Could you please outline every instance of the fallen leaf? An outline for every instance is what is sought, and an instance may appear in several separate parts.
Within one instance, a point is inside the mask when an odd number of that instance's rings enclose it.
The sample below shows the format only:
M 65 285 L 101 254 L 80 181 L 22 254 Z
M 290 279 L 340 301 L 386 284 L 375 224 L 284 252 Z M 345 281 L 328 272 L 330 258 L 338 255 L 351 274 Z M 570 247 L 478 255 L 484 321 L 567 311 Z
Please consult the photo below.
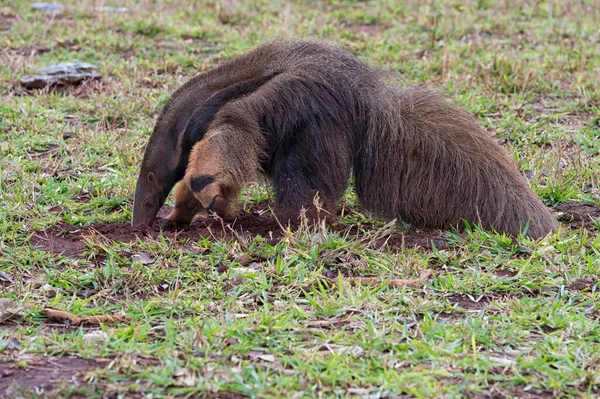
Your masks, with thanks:
M 492 357 L 488 357 L 488 360 L 495 363 L 504 365 L 508 366 L 517 364 L 516 363 L 516 361 L 512 359 L 501 357 L 496 357 L 490 356 Z
M 275 361 L 275 356 L 271 354 L 260 351 L 251 351 L 249 355 L 251 359 L 259 359 L 267 362 L 271 362 L 271 363 Z
M 354 395 L 362 397 L 368 397 L 372 390 L 367 388 L 348 388 L 346 392 L 352 395 Z
M 15 350 L 20 348 L 20 343 L 18 339 L 14 338 L 10 338 L 5 340 L 0 340 L 0 350 Z
M 95 331 L 91 331 L 83 335 L 83 338 L 86 342 L 91 343 L 97 343 L 107 341 L 108 337 L 107 333 L 101 330 L 97 330 Z
M 345 354 L 353 356 L 358 356 L 364 353 L 364 349 L 359 346 L 349 346 L 330 344 L 324 344 L 317 350 L 321 352 L 325 351 L 332 353 L 341 354 Z
M 49 297 L 55 297 L 57 294 L 56 290 L 52 285 L 48 284 L 44 284 L 38 289 L 43 292 Z
M 246 275 L 246 277 L 252 276 L 256 276 L 257 272 L 257 270 L 251 267 L 238 267 L 234 268 L 230 268 L 231 271 L 237 274 L 242 274 Z
M 329 327 L 333 324 L 330 321 L 326 320 L 314 320 L 306 323 L 306 326 L 309 327 L 323 328 L 324 327 Z
M 190 387 L 196 385 L 196 377 L 193 371 L 187 369 L 181 368 L 177 369 L 173 375 L 175 379 L 178 386 L 185 386 Z
M 14 280 L 11 276 L 6 273 L 2 271 L 0 271 L 0 280 L 2 281 L 6 281 L 12 284 L 14 284 Z
M 66 140 L 71 139 L 77 137 L 77 135 L 75 133 L 71 132 L 64 132 L 63 135 L 63 139 Z
M 229 268 L 229 266 L 225 264 L 220 262 L 217 267 L 217 271 L 220 273 L 225 273 Z
M 356 346 L 350 346 L 348 347 L 340 348 L 339 353 L 343 354 L 347 354 L 353 356 L 357 356 L 361 355 L 364 351 L 362 347 Z
M 48 212 L 52 213 L 59 214 L 64 212 L 64 208 L 60 205 L 56 205 L 48 209 Z
M 17 305 L 15 302 L 8 298 L 0 298 L 0 323 L 2 323 L 13 318 L 13 317 L 20 316 L 23 309 L 22 307 Z
M 146 265 L 152 264 L 157 260 L 147 253 L 143 252 L 138 254 L 133 255 L 133 260 L 136 261 L 140 262 L 141 264 Z
M 124 315 L 101 315 L 80 317 L 73 314 L 69 312 L 46 308 L 42 312 L 45 316 L 49 318 L 53 318 L 63 320 L 68 320 L 72 325 L 87 324 L 94 325 L 98 325 L 102 323 L 106 323 L 116 321 L 124 321 L 130 319 Z

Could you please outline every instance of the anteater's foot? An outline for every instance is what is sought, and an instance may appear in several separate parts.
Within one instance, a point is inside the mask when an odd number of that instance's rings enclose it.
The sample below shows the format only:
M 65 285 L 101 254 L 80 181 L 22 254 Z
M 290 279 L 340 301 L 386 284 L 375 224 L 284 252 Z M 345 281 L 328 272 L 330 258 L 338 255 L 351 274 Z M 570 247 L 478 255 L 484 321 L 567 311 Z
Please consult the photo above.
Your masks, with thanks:
M 304 222 L 309 225 L 317 225 L 324 221 L 327 225 L 331 225 L 337 222 L 337 218 L 334 212 L 331 212 L 324 209 L 318 209 L 311 206 L 303 211 L 288 209 L 278 209 L 276 212 L 276 217 L 283 226 L 289 226 L 293 228 L 296 228 Z
M 168 218 L 162 218 L 158 221 L 158 225 L 160 229 L 165 230 L 181 230 L 185 229 L 190 226 L 190 222 L 189 221 L 177 220 L 175 219 L 171 220 Z
M 219 195 L 216 195 L 211 201 L 207 209 L 208 214 L 213 213 L 222 218 L 225 218 L 228 214 L 229 207 L 229 203 L 226 199 Z

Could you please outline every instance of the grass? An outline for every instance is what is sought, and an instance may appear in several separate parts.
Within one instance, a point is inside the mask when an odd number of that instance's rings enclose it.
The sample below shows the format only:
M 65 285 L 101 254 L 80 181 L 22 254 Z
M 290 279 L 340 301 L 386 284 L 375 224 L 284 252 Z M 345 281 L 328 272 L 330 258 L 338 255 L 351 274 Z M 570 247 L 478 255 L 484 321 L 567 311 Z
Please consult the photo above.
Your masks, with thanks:
M 157 114 L 170 92 L 194 75 L 281 33 L 336 40 L 373 64 L 395 70 L 406 83 L 434 86 L 454 97 L 502 142 L 529 179 L 533 189 L 550 206 L 586 202 L 598 209 L 600 168 L 600 36 L 597 25 L 600 9 L 594 0 L 494 2 L 484 0 L 430 4 L 414 1 L 254 1 L 123 1 L 109 5 L 129 7 L 126 14 L 99 13 L 96 1 L 65 1 L 65 11 L 53 16 L 30 10 L 28 2 L 10 0 L 0 3 L 0 269 L 0 294 L 20 308 L 18 316 L 0 324 L 0 375 L 18 381 L 11 393 L 16 397 L 216 397 L 236 394 L 257 397 L 594 397 L 600 393 L 600 305 L 597 281 L 600 273 L 599 219 L 581 227 L 563 222 L 561 234 L 536 242 L 520 237 L 516 240 L 476 229 L 461 233 L 441 231 L 448 245 L 433 250 L 370 246 L 387 228 L 357 209 L 350 189 L 345 199 L 347 224 L 358 224 L 359 236 L 307 226 L 274 242 L 267 237 L 203 238 L 184 241 L 161 236 L 129 242 L 109 241 L 94 233 L 87 237 L 84 256 L 68 257 L 38 248 L 29 240 L 33 233 L 61 223 L 79 226 L 130 221 L 135 181 L 145 145 Z M 25 92 L 19 86 L 19 77 L 47 64 L 74 60 L 98 64 L 103 80 L 62 92 Z M 67 326 L 43 316 L 47 306 L 80 315 L 126 314 L 130 321 L 97 327 Z M 421 289 L 350 285 L 336 274 L 400 279 L 416 278 L 426 269 L 434 273 Z M 67 364 L 73 356 L 90 364 L 76 385 L 66 375 L 51 382 L 52 364 Z M 246 207 L 272 198 L 264 186 L 248 188 L 242 200 Z M 396 235 L 407 228 L 399 224 L 392 229 Z M 133 255 L 149 254 L 140 262 Z M 36 374 L 37 384 L 25 383 Z

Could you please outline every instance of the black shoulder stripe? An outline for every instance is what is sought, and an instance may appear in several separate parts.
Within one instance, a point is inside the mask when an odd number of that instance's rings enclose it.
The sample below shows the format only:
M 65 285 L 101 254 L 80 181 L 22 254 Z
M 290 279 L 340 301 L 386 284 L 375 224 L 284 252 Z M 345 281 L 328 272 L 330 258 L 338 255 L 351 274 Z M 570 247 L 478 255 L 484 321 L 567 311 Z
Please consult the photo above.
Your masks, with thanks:
M 191 190 L 195 192 L 199 192 L 201 191 L 207 186 L 215 181 L 214 177 L 209 175 L 200 175 L 190 179 L 190 186 Z
M 228 102 L 253 92 L 276 76 L 281 72 L 276 72 L 269 75 L 263 76 L 238 83 L 216 92 L 206 100 L 204 104 L 193 113 L 184 132 L 184 136 L 181 141 L 181 158 L 178 163 L 177 174 L 180 178 L 184 175 L 191 150 L 194 144 L 201 140 L 204 136 L 210 124 L 211 124 L 220 108 Z

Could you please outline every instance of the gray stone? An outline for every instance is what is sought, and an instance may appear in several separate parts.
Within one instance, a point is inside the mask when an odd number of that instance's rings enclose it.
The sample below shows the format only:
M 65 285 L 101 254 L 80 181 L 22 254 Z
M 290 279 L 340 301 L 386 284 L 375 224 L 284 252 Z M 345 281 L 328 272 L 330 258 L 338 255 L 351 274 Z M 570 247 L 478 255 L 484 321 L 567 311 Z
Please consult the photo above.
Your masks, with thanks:
M 78 62 L 68 62 L 59 64 L 51 65 L 38 69 L 34 75 L 25 75 L 21 80 L 21 85 L 28 89 L 39 89 L 47 86 L 66 85 L 75 85 L 85 80 L 96 79 L 100 79 L 101 75 L 97 71 L 98 68 L 94 65 L 88 63 Z
M 63 9 L 63 7 L 64 7 L 62 3 L 34 3 L 30 5 L 32 9 L 45 13 L 52 13 L 57 12 Z

